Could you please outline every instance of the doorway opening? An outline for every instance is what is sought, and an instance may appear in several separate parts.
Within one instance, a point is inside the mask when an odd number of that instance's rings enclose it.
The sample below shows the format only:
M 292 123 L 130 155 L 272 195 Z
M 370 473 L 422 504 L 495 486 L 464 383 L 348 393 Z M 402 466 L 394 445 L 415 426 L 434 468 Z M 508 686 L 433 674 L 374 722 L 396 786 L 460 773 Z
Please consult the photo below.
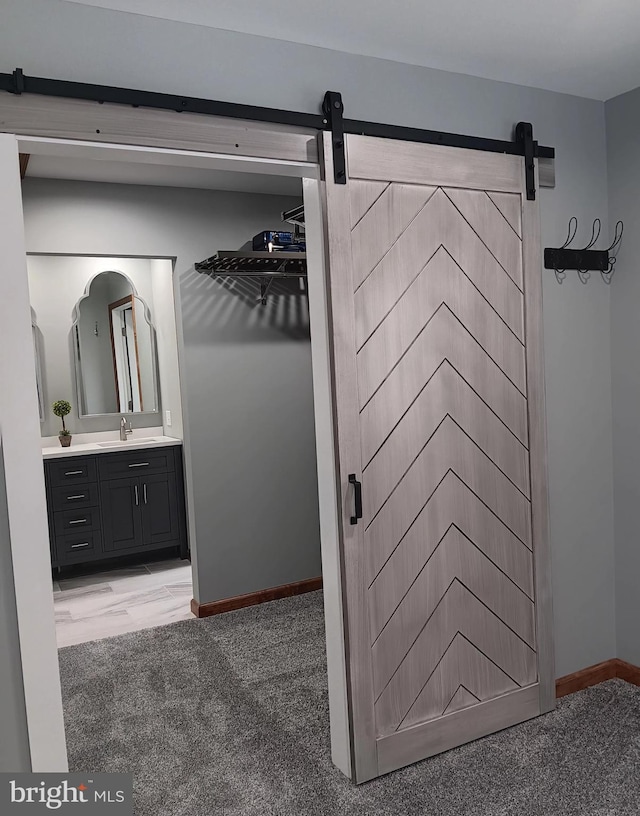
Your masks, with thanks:
M 118 198 L 117 189 L 125 189 L 140 205 L 142 188 L 153 190 L 147 201 L 157 199 L 149 209 L 149 221 L 158 221 L 158 198 L 170 188 L 184 208 L 188 193 L 198 199 L 198 209 L 212 192 L 228 197 L 229 207 L 217 200 L 214 212 L 222 223 L 242 214 L 248 222 L 242 225 L 242 241 L 236 229 L 223 242 L 210 227 L 216 223 L 204 213 L 201 224 L 207 221 L 210 229 L 201 231 L 200 246 L 194 246 L 189 264 L 175 251 L 152 252 L 147 246 L 135 256 L 171 256 L 176 259 L 173 280 L 178 341 L 176 353 L 180 360 L 180 404 L 184 418 L 183 435 L 187 510 L 194 575 L 193 595 L 199 605 L 241 597 L 278 586 L 288 586 L 320 575 L 320 549 L 314 426 L 309 313 L 304 286 L 294 291 L 274 287 L 267 296 L 249 282 L 214 280 L 195 271 L 193 264 L 220 248 L 238 250 L 264 228 L 273 230 L 281 226 L 281 212 L 302 203 L 302 187 L 314 213 L 316 229 L 321 223 L 314 166 L 295 168 L 293 177 L 278 177 L 271 168 L 268 174 L 253 173 L 252 182 L 263 189 L 242 189 L 248 174 L 228 172 L 234 179 L 234 187 L 215 188 L 185 187 L 184 182 L 154 186 L 147 175 L 146 184 L 131 185 L 111 180 L 69 179 L 67 174 L 59 179 L 36 176 L 38 164 L 31 159 L 32 177 L 25 178 L 23 193 L 28 250 L 41 257 L 45 255 L 80 254 L 102 257 L 132 257 L 132 240 L 117 242 L 121 252 L 110 251 L 104 233 L 92 247 L 84 243 L 86 221 L 74 222 L 74 240 L 47 244 L 46 214 L 56 213 L 51 200 L 60 194 L 60 185 L 67 185 L 62 195 L 68 208 L 75 205 L 69 184 L 87 189 L 88 185 L 100 186 L 100 193 L 113 214 Z M 216 552 L 215 525 L 199 519 L 197 490 L 206 482 L 209 497 L 215 499 L 223 483 L 235 484 L 243 510 L 242 521 L 254 517 L 254 529 L 266 528 L 270 513 L 289 526 L 293 514 L 292 539 L 298 538 L 298 545 L 287 552 L 286 569 L 295 580 L 276 577 L 276 560 L 263 548 L 254 567 L 254 593 L 246 593 L 240 581 L 230 582 L 228 590 L 208 589 L 206 581 L 213 551 L 222 567 L 227 563 L 236 568 L 251 565 L 241 551 L 222 546 Z M 208 332 L 219 326 L 218 347 L 222 349 L 223 367 L 235 374 L 227 381 L 198 366 L 211 357 L 211 344 L 207 344 Z M 271 478 L 260 472 L 260 487 L 247 490 L 242 478 L 252 471 L 251 464 L 261 460 L 278 439 L 280 433 L 279 456 L 271 458 Z M 234 472 L 222 466 L 240 451 L 232 447 L 229 418 L 235 412 L 252 460 L 239 461 Z M 288 455 L 293 459 L 286 476 L 305 499 L 297 502 L 295 489 L 277 505 L 278 480 L 274 477 Z M 318 279 L 312 284 L 322 294 L 321 230 L 313 237 L 309 263 Z M 303 551 L 309 542 L 303 528 L 310 516 L 314 530 L 316 568 L 307 576 Z M 306 369 L 304 397 L 296 393 L 296 371 Z M 271 203 L 273 215 L 266 219 L 263 208 L 254 205 L 261 198 L 263 206 L 268 198 L 279 199 Z M 242 391 L 243 383 L 252 382 L 253 393 L 268 395 L 263 405 L 248 391 Z M 306 458 L 302 454 L 296 435 L 301 427 L 306 432 Z M 213 457 L 204 449 L 208 437 L 219 443 Z M 243 321 L 249 336 L 230 338 Z M 114 326 L 113 312 L 126 311 L 125 303 L 111 309 L 110 329 Z M 276 356 L 281 355 L 280 381 L 273 365 Z M 113 351 L 113 379 L 117 382 L 117 352 Z M 307 474 L 302 480 L 295 475 L 297 466 Z M 135 415 L 136 399 L 131 395 L 127 407 L 133 406 Z M 140 413 L 146 413 L 146 403 L 139 400 Z M 247 531 L 238 536 L 238 542 L 247 541 Z M 288 181 L 287 193 L 277 181 Z M 163 426 L 167 419 L 162 395 Z M 300 177 L 306 174 L 310 178 L 301 186 Z M 317 307 L 320 313 L 325 306 L 323 297 Z M 252 411 L 261 409 L 257 423 Z M 213 547 L 206 537 L 207 530 L 213 540 Z M 224 500 L 217 505 L 225 513 Z M 102 159 L 100 169 L 103 173 L 106 163 Z M 206 408 L 198 417 L 198 406 Z M 124 214 L 123 222 L 129 217 L 131 210 Z M 80 360 L 82 348 L 75 348 Z M 308 510 L 315 503 L 315 515 Z M 328 406 L 329 395 L 322 396 Z M 226 393 L 235 387 L 235 395 Z M 210 394 L 202 391 L 208 385 Z

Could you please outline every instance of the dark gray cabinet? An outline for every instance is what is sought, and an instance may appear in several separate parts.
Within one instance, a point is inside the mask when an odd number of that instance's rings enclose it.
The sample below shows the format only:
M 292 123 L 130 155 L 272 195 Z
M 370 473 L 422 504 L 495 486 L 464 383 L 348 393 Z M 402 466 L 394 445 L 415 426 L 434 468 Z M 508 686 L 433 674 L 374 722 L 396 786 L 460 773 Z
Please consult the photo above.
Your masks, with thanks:
M 127 478 L 118 480 L 110 480 L 100 484 L 100 493 L 103 524 L 103 547 L 105 551 L 114 553 L 139 547 L 143 545 L 142 521 L 139 503 L 139 495 L 140 491 L 137 478 Z
M 171 446 L 158 449 L 135 450 L 44 461 L 48 503 L 52 565 L 56 567 L 170 548 L 179 548 L 182 557 L 188 557 L 184 487 L 181 446 Z

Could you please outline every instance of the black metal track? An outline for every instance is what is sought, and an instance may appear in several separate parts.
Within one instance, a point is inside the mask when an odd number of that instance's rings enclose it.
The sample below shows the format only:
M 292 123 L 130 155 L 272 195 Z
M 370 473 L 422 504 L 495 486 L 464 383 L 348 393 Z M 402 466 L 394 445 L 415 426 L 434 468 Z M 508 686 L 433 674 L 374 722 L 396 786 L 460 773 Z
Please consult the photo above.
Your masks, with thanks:
M 158 109 L 281 124 L 319 130 L 329 130 L 330 126 L 326 117 L 321 114 L 312 114 L 169 94 L 60 80 L 26 76 L 20 68 L 10 74 L 0 72 L 0 90 L 16 94 L 24 93 Z M 499 140 L 355 120 L 343 119 L 343 127 L 345 133 L 387 138 L 518 155 L 523 155 L 523 145 L 518 141 Z M 535 157 L 542 158 L 555 158 L 554 148 L 540 146 L 535 143 Z

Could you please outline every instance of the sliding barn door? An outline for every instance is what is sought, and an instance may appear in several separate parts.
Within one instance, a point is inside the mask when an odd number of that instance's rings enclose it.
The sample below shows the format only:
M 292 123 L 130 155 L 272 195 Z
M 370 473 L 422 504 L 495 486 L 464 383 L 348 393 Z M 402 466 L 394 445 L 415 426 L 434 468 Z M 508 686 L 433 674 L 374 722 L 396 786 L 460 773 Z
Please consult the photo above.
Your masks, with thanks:
M 548 553 L 538 203 L 526 200 L 522 157 L 356 136 L 347 136 L 347 184 L 334 184 L 329 134 L 324 142 L 333 377 L 342 522 L 343 599 L 346 622 L 348 689 L 355 780 L 363 781 L 548 711 L 554 704 Z

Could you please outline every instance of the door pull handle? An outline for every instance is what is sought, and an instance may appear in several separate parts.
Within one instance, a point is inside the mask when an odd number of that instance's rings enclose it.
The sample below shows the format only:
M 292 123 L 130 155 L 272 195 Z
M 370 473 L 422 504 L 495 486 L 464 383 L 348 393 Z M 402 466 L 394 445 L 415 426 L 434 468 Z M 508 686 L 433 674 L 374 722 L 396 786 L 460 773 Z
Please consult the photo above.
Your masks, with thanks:
M 349 483 L 354 486 L 354 493 L 355 515 L 350 516 L 350 521 L 351 525 L 357 525 L 358 519 L 362 519 L 362 486 L 361 482 L 357 480 L 355 474 L 349 474 L 348 479 Z
M 136 506 L 139 506 L 139 497 L 138 484 L 134 485 L 135 502 Z
M 143 485 L 143 499 L 145 506 L 147 503 L 147 486 L 145 482 Z

